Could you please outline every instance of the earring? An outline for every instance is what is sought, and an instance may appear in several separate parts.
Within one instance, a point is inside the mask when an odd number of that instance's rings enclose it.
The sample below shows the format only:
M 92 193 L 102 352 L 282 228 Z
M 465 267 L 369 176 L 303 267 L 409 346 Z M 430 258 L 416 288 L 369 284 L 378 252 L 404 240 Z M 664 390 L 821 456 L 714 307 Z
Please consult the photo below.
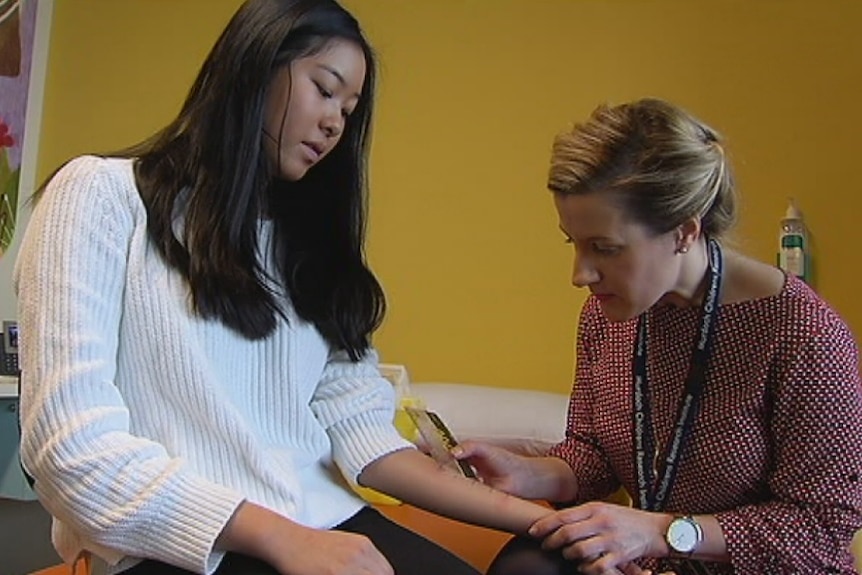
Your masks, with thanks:
M 689 248 L 688 246 L 682 246 L 677 249 L 677 253 L 684 254 L 685 254 L 688 252 Z

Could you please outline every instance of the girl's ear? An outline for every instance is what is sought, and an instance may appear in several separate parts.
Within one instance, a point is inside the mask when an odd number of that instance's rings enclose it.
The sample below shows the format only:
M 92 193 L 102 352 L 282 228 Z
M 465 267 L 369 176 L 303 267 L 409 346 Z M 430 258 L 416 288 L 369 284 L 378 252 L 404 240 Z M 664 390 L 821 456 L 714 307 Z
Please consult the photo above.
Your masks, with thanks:
M 685 221 L 677 227 L 677 244 L 676 249 L 677 253 L 684 253 L 688 252 L 691 246 L 697 241 L 701 234 L 701 219 L 695 216 Z

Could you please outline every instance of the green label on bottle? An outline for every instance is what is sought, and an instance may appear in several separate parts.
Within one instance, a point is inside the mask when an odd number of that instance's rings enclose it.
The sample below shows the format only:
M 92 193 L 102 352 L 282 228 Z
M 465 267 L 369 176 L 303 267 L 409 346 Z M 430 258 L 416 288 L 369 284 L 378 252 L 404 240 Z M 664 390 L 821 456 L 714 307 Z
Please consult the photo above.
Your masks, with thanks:
M 790 234 L 782 236 L 781 241 L 781 248 L 804 248 L 804 243 L 802 235 L 793 234 Z

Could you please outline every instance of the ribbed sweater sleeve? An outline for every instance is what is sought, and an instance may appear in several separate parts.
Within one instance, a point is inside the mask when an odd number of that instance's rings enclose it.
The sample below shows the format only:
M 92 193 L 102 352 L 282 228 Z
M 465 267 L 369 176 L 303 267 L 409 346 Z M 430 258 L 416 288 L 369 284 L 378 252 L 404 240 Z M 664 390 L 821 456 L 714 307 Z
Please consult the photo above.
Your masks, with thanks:
M 360 362 L 351 362 L 345 351 L 331 354 L 312 402 L 312 408 L 317 418 L 327 429 L 333 445 L 333 459 L 347 478 L 355 483 L 359 474 L 370 463 L 383 455 L 400 449 L 415 448 L 415 445 L 402 438 L 392 424 L 395 404 L 394 389 L 378 372 L 376 352 L 370 350 Z
M 241 494 L 191 473 L 182 459 L 171 457 L 162 445 L 130 433 L 129 411 L 115 383 L 127 255 L 140 209 L 136 206 L 127 182 L 104 158 L 84 157 L 71 161 L 56 175 L 37 204 L 23 242 L 16 268 L 20 322 L 28 328 L 22 331 L 22 461 L 36 480 L 36 492 L 52 515 L 101 548 L 94 550 L 104 557 L 118 559 L 117 551 L 135 557 L 154 558 L 199 573 L 212 573 L 221 557 L 213 551 L 214 541 L 242 499 Z M 147 332 L 134 337 L 148 338 Z

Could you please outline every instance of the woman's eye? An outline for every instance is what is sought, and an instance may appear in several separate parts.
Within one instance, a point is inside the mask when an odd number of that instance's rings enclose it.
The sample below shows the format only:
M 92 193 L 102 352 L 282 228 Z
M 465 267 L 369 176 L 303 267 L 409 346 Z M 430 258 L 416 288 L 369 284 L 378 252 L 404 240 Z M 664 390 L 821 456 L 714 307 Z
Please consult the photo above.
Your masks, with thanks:
M 619 252 L 619 246 L 609 246 L 597 244 L 593 246 L 593 250 L 597 253 L 604 255 L 613 255 Z

